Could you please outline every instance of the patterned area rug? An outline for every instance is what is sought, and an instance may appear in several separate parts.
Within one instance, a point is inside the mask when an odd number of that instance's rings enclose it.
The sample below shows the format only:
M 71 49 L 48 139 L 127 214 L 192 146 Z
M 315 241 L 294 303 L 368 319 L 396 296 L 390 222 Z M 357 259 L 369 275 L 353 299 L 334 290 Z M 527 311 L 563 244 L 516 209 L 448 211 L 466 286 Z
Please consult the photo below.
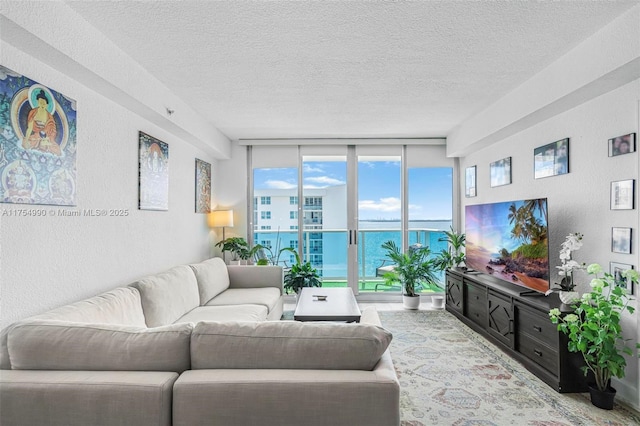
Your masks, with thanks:
M 588 394 L 560 394 L 531 374 L 521 365 L 445 311 L 379 311 L 382 324 L 393 333 L 391 353 L 401 386 L 401 417 L 403 426 L 450 425 L 462 426 L 517 425 L 543 426 L 596 425 L 624 426 L 631 425 L 640 425 L 640 414 L 619 404 L 611 411 L 598 409 L 591 404 Z

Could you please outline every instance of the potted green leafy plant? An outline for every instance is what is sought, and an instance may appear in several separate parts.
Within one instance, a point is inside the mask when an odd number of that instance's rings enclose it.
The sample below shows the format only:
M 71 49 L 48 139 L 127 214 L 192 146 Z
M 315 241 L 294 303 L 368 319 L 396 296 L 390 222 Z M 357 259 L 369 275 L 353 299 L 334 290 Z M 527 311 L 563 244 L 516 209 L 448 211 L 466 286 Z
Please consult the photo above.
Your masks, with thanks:
M 594 276 L 590 283 L 591 291 L 584 294 L 580 300 L 573 305 L 574 312 L 563 316 L 557 307 L 549 312 L 550 319 L 560 331 L 568 336 L 568 349 L 572 352 L 581 352 L 585 362 L 583 369 L 586 376 L 591 371 L 596 384 L 590 386 L 591 400 L 593 404 L 601 408 L 612 409 L 616 390 L 610 384 L 612 377 L 623 378 L 625 374 L 626 361 L 624 354 L 631 355 L 632 351 L 627 345 L 622 333 L 620 320 L 623 312 L 633 313 L 635 309 L 629 305 L 630 299 L 623 288 L 615 282 L 621 283 L 631 286 L 638 283 L 638 272 L 634 270 L 626 270 L 617 278 L 608 273 L 602 273 L 602 267 L 598 264 L 592 264 L 587 267 L 587 273 Z
M 388 285 L 401 284 L 403 293 L 403 305 L 405 309 L 418 309 L 420 302 L 420 296 L 416 291 L 416 287 L 424 283 L 428 283 L 435 287 L 439 287 L 436 272 L 435 260 L 430 257 L 430 250 L 426 247 L 413 248 L 404 254 L 392 239 L 383 243 L 381 247 L 387 251 L 386 255 L 394 265 L 392 270 L 384 274 L 383 277 Z
M 443 231 L 445 236 L 437 240 L 442 242 L 446 241 L 448 246 L 446 250 L 444 249 L 436 255 L 435 262 L 436 268 L 442 271 L 448 269 L 461 267 L 460 265 L 465 263 L 465 254 L 463 250 L 465 248 L 466 238 L 465 234 L 454 231 L 452 226 L 449 231 Z
M 230 237 L 219 242 L 214 246 L 221 247 L 222 252 L 230 252 L 232 256 L 231 262 L 239 264 L 242 261 L 247 261 L 253 257 L 259 249 L 263 247 L 259 244 L 251 248 L 246 240 L 241 237 Z
M 295 256 L 296 262 L 285 272 L 283 288 L 288 295 L 291 291 L 298 294 L 303 287 L 322 287 L 322 282 L 316 269 L 312 267 L 311 262 L 301 262 L 298 252 L 291 248 L 284 248 L 280 251 L 287 251 L 292 252 Z

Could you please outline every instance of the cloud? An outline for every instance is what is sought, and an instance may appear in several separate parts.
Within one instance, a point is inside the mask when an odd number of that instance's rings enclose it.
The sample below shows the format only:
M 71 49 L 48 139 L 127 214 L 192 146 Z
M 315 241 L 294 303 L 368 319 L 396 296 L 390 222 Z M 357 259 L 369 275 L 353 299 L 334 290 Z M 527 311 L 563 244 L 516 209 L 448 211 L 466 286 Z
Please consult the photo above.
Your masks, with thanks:
M 319 173 L 324 173 L 324 169 L 323 169 L 319 167 L 313 167 L 308 164 L 303 164 L 303 171 L 306 173 L 318 172 Z
M 386 198 L 381 198 L 377 201 L 371 200 L 363 200 L 359 201 L 359 210 L 365 210 L 383 212 L 393 212 L 401 210 L 401 202 L 400 198 L 394 197 L 388 197 Z
M 326 176 L 319 176 L 317 177 L 309 177 L 305 178 L 305 182 L 310 182 L 316 184 L 324 185 L 325 187 L 328 186 L 342 185 L 346 183 L 344 181 Z
M 297 184 L 279 180 L 268 180 L 264 183 L 268 188 L 279 189 L 292 189 L 297 188 Z

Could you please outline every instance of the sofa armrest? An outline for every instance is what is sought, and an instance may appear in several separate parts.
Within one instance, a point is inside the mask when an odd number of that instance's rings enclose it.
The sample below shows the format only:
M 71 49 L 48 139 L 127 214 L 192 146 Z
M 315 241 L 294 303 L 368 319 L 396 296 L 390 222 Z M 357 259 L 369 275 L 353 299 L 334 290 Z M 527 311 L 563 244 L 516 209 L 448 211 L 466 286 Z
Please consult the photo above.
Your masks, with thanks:
M 283 281 L 283 268 L 279 266 L 235 265 L 228 265 L 229 283 L 229 288 L 247 288 L 270 287 L 278 288 L 282 295 Z
M 177 373 L 167 372 L 63 371 L 4 370 L 0 371 L 0 424 L 17 426 L 48 425 L 84 426 L 88 425 L 111 426 L 129 425 L 144 426 L 170 426 L 172 422 L 173 385 L 178 377 Z

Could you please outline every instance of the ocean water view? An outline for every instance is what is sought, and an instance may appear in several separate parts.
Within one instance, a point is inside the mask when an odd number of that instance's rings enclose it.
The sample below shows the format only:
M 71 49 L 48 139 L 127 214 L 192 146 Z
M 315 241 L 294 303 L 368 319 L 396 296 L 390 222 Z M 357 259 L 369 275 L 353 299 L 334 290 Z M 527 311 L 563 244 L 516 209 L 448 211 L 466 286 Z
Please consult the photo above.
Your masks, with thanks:
M 346 280 L 348 264 L 348 232 L 343 229 L 314 229 L 303 232 L 303 251 L 305 260 L 309 260 L 319 270 L 324 280 Z M 376 274 L 376 270 L 381 266 L 389 264 L 385 251 L 381 246 L 384 242 L 391 240 L 401 246 L 401 232 L 400 221 L 394 220 L 370 220 L 359 222 L 358 241 L 358 268 L 360 280 L 375 279 L 381 280 Z M 447 243 L 439 240 L 444 237 L 443 231 L 450 229 L 452 220 L 421 220 L 419 221 L 409 221 L 408 231 L 409 245 L 419 244 L 430 249 L 433 254 L 447 248 Z M 255 241 L 269 246 L 273 249 L 288 247 L 296 248 L 299 244 L 297 231 L 278 232 L 270 231 L 255 231 Z M 288 253 L 280 257 L 280 263 L 285 266 L 290 265 L 294 260 L 292 255 Z

